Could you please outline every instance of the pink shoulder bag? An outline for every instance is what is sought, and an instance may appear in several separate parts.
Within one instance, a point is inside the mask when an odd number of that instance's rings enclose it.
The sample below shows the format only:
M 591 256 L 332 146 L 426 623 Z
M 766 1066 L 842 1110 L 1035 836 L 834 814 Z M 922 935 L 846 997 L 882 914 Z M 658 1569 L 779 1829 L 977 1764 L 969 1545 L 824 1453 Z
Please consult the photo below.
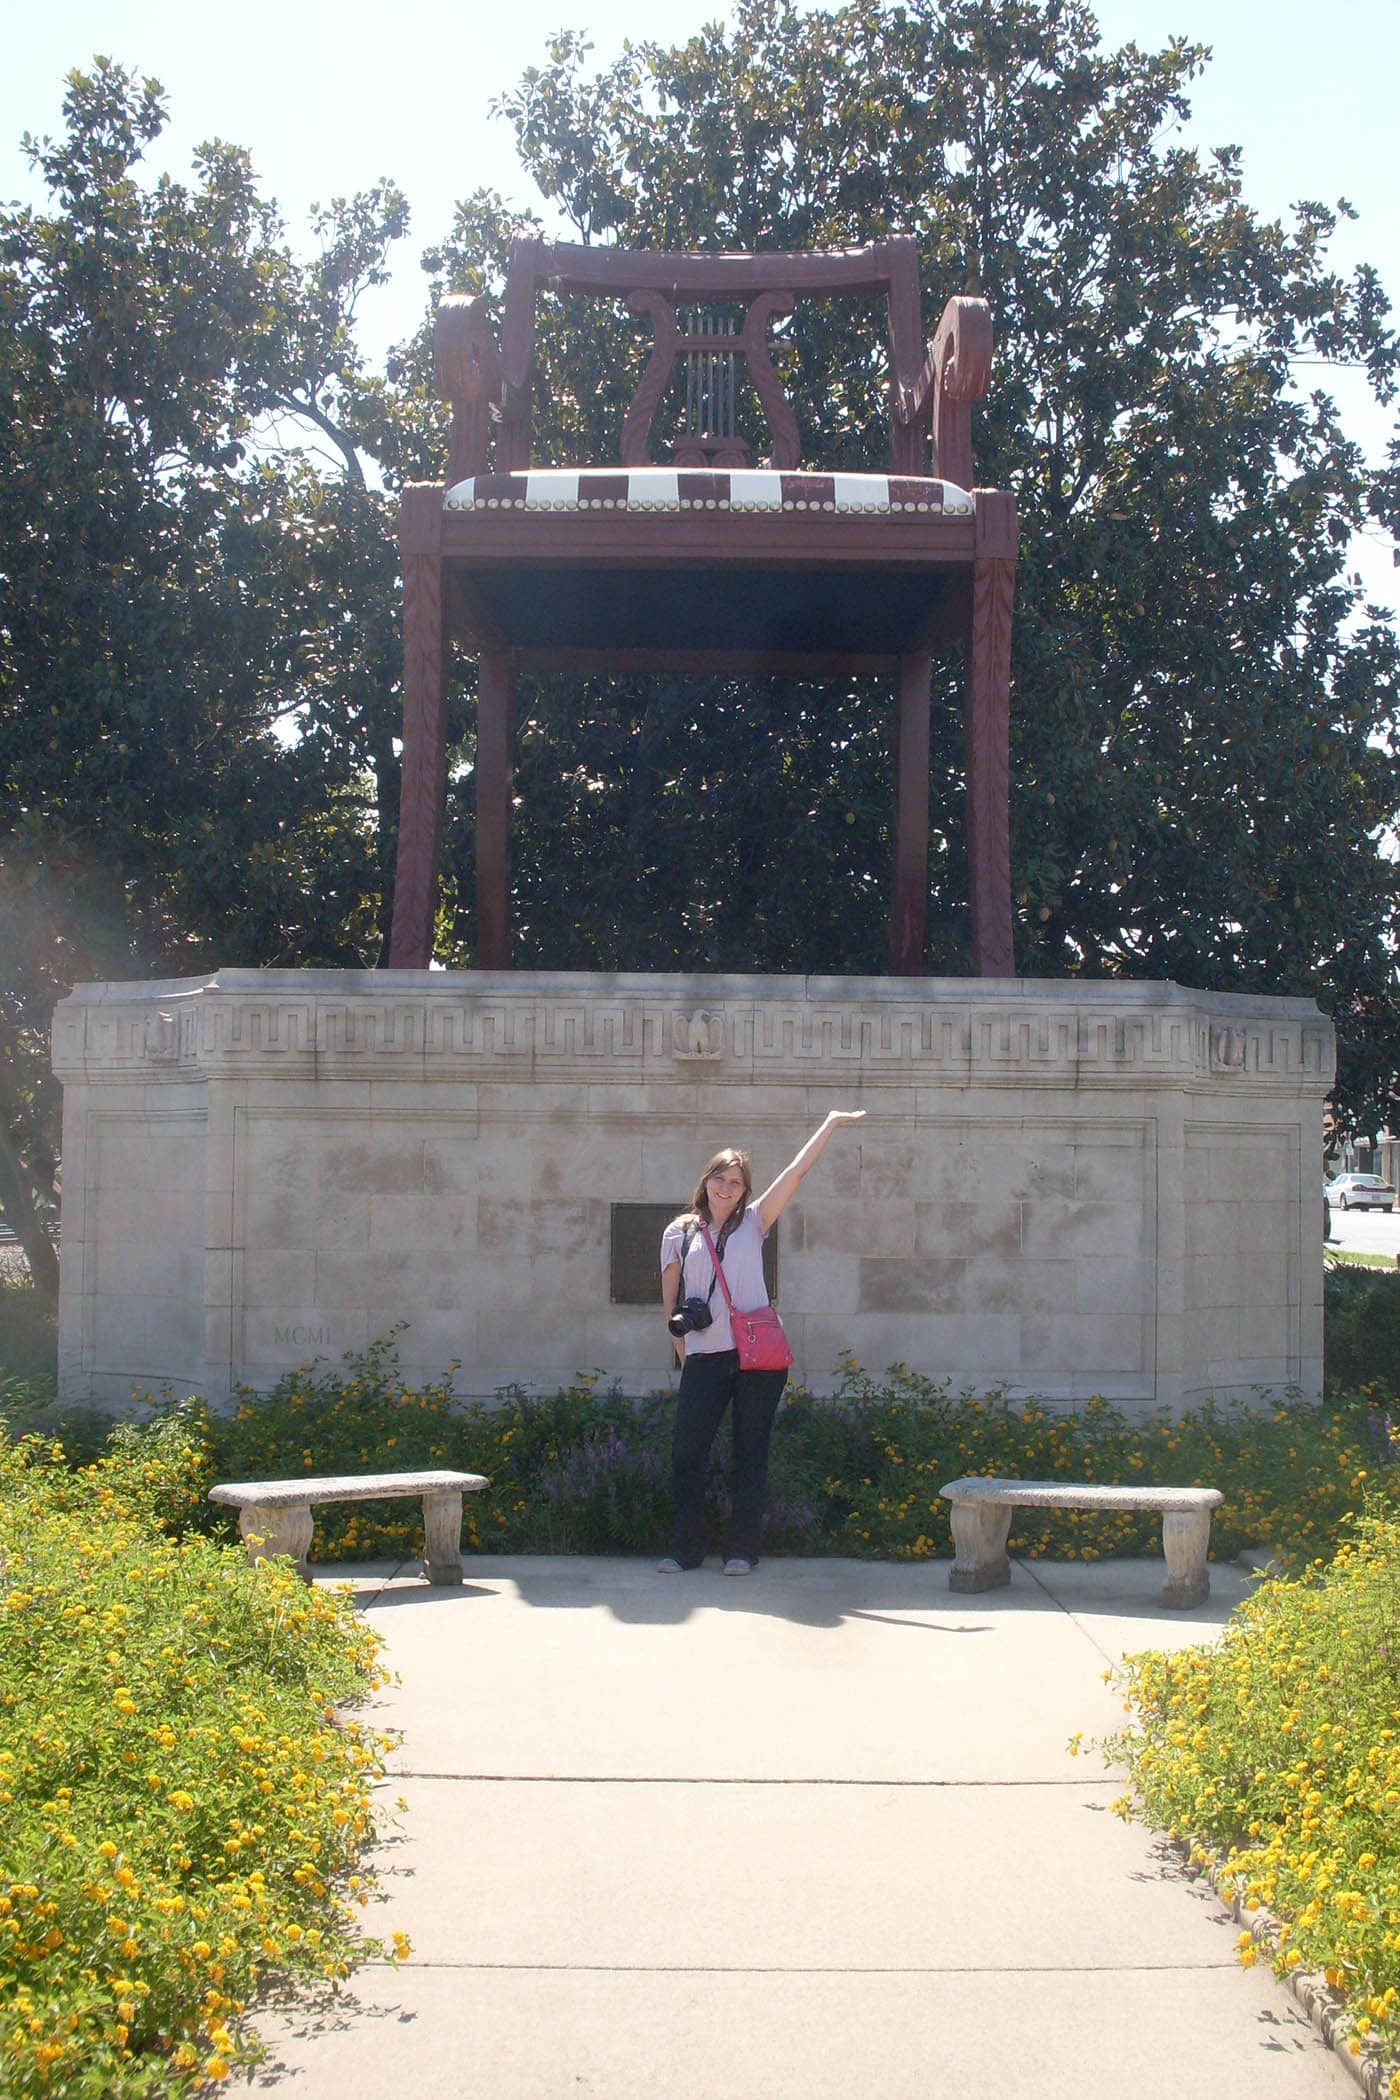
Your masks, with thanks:
M 728 1308 L 740 1371 L 779 1371 L 788 1369 L 793 1364 L 793 1355 L 776 1308 L 769 1303 L 751 1311 L 738 1312 L 734 1307 L 723 1269 L 708 1229 L 702 1225 L 702 1234 Z

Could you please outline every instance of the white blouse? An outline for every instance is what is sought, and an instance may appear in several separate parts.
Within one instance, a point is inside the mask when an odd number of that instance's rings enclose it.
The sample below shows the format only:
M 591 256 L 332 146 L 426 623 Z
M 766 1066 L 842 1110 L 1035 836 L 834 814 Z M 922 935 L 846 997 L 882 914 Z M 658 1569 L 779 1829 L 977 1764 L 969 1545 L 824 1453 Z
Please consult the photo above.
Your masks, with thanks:
M 692 1231 L 677 1303 L 691 1297 L 706 1298 L 713 1280 L 716 1284 L 708 1303 L 713 1317 L 710 1327 L 686 1333 L 682 1340 L 685 1353 L 717 1353 L 735 1348 L 723 1287 L 718 1283 L 708 1249 L 697 1224 Z M 736 1310 L 750 1311 L 770 1303 L 761 1261 L 765 1234 L 756 1205 L 751 1205 L 723 1248 L 723 1274 Z M 679 1261 L 685 1232 L 679 1221 L 667 1225 L 661 1241 L 660 1264 L 663 1270 Z M 718 1233 L 711 1227 L 711 1238 L 718 1244 Z

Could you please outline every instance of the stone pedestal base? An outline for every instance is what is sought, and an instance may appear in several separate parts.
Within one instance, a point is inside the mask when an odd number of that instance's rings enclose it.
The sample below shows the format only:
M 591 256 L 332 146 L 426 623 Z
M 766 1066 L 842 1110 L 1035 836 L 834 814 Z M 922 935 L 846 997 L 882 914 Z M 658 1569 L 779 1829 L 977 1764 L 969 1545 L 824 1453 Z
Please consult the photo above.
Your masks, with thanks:
M 461 1493 L 425 1494 L 422 1501 L 424 1532 L 423 1572 L 428 1582 L 436 1586 L 460 1586 L 463 1580 L 461 1545 L 463 1498 Z
M 239 1530 L 252 1563 L 284 1555 L 294 1560 L 303 1579 L 310 1582 L 309 1555 L 315 1525 L 309 1506 L 248 1506 L 239 1511 Z
M 65 1086 L 60 1384 L 64 1398 L 116 1405 L 165 1382 L 221 1402 L 238 1382 L 264 1388 L 312 1357 L 335 1361 L 399 1324 L 404 1372 L 428 1380 L 457 1360 L 459 1390 L 486 1397 L 510 1381 L 547 1390 L 592 1367 L 636 1392 L 668 1384 L 674 1363 L 653 1294 L 661 1221 L 686 1205 L 704 1159 L 731 1142 L 749 1149 L 762 1187 L 833 1105 L 865 1107 L 869 1120 L 831 1145 L 777 1228 L 778 1298 L 804 1384 L 830 1391 L 846 1351 L 875 1373 L 898 1361 L 960 1390 L 996 1387 L 1069 1405 L 1100 1393 L 1134 1410 L 1321 1387 L 1321 1112 L 1334 1070 L 1331 1026 L 1309 1001 L 1193 994 L 1172 984 L 231 970 L 200 981 L 80 987 L 56 1012 L 53 1063 Z
M 1207 1512 L 1165 1512 L 1162 1522 L 1163 1549 L 1168 1571 L 1161 1595 L 1161 1602 L 1170 1608 L 1187 1609 L 1205 1601 L 1211 1593 L 1207 1559 L 1211 1518 Z
M 956 1556 L 949 1574 L 949 1588 L 957 1593 L 974 1594 L 1009 1585 L 1011 1578 L 1010 1560 L 1006 1551 L 1013 1511 L 1008 1507 L 954 1505 L 949 1512 Z

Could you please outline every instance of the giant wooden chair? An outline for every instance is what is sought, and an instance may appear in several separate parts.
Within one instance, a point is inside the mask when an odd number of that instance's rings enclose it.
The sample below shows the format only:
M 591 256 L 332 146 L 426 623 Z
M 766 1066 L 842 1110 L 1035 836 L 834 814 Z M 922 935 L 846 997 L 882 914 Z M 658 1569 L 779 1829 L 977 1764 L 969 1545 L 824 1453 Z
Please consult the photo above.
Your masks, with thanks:
M 922 969 L 928 877 L 929 683 L 933 652 L 960 641 L 965 659 L 965 784 L 973 965 L 977 975 L 1013 974 L 1007 806 L 1008 679 L 1017 528 L 1011 494 L 973 487 L 971 405 L 988 391 L 993 329 L 984 300 L 953 297 L 925 349 L 916 250 L 911 239 L 889 239 L 862 251 L 683 255 L 519 241 L 511 251 L 499 347 L 481 300 L 444 298 L 436 322 L 438 388 L 453 409 L 448 484 L 410 484 L 400 498 L 405 644 L 403 775 L 391 967 L 425 967 L 430 955 L 444 794 L 447 653 L 456 639 L 479 655 L 476 791 L 477 964 L 508 967 L 511 762 L 515 674 L 529 669 L 892 678 L 898 719 L 890 970 L 915 975 Z M 800 432 L 771 360 L 767 331 L 801 299 L 875 296 L 887 301 L 891 374 L 889 471 L 835 474 L 800 468 Z M 617 466 L 560 470 L 531 464 L 530 427 L 537 292 L 625 298 L 653 329 L 650 357 L 626 417 Z M 649 463 L 650 428 L 667 392 L 683 380 L 685 407 L 665 466 Z M 767 456 L 753 466 L 739 428 L 745 370 L 768 426 Z

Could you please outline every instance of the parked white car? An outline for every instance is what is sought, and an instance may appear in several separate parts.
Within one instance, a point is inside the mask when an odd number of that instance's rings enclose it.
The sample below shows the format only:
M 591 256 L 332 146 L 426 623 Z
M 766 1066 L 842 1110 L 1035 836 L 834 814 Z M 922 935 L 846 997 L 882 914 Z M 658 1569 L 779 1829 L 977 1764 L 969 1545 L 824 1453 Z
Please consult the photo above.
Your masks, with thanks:
M 1354 1208 L 1376 1208 L 1389 1212 L 1394 1208 L 1397 1193 L 1394 1187 L 1377 1175 L 1362 1173 L 1347 1173 L 1334 1178 L 1328 1185 L 1327 1196 L 1343 1211 Z

